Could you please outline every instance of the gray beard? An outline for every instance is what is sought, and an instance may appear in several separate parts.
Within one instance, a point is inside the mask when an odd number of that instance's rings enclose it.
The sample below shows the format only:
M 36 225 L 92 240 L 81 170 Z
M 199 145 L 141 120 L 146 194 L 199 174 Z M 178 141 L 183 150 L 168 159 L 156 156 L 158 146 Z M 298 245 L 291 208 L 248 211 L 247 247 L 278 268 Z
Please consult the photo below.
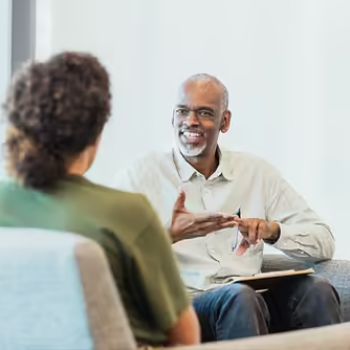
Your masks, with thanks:
M 196 157 L 200 155 L 204 150 L 206 148 L 206 144 L 204 144 L 201 146 L 186 146 L 179 142 L 177 142 L 178 147 L 182 155 L 186 157 Z

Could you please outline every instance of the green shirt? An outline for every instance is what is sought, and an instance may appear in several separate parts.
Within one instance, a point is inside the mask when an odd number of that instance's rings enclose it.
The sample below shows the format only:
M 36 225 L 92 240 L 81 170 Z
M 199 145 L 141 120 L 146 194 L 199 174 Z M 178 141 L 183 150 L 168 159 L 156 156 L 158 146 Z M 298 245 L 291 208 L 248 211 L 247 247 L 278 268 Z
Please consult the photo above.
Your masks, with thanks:
M 0 226 L 33 227 L 74 232 L 95 240 L 103 247 L 107 256 L 135 337 L 140 342 L 155 345 L 165 344 L 167 337 L 167 333 L 176 323 L 180 313 L 188 307 L 189 302 L 172 253 L 170 242 L 155 213 L 144 196 L 115 190 L 94 184 L 81 177 L 71 176 L 59 182 L 54 190 L 43 192 L 25 188 L 15 183 L 0 183 Z

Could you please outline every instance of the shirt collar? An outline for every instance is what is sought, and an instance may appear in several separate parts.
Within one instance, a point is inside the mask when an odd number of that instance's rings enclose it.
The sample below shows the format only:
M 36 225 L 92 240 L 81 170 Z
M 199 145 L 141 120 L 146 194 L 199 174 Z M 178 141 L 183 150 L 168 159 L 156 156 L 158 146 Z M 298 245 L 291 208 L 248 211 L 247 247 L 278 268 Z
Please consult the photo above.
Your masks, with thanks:
M 234 176 L 234 172 L 233 165 L 231 161 L 231 157 L 228 156 L 229 154 L 223 150 L 222 152 L 218 146 L 219 159 L 219 163 L 218 167 L 214 173 L 211 177 L 215 176 L 219 176 L 221 175 L 228 181 L 229 181 L 233 180 Z
M 179 175 L 182 181 L 189 181 L 193 175 L 199 174 L 196 169 L 195 169 L 187 162 L 178 149 L 178 148 L 174 147 L 173 152 L 173 159 Z M 226 180 L 231 181 L 233 178 L 233 169 L 232 165 L 225 152 L 221 152 L 220 148 L 218 146 L 219 160 L 219 164 L 215 172 L 211 175 L 209 179 L 213 179 L 222 175 Z

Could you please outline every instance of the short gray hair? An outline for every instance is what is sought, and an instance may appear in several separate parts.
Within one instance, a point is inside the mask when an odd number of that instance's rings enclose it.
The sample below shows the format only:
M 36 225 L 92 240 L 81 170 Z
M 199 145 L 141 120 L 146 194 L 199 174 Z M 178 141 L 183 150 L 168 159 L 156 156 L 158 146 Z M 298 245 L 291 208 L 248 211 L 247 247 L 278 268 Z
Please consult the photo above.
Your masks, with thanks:
M 212 82 L 214 83 L 221 88 L 223 97 L 222 100 L 223 106 L 226 111 L 228 108 L 229 96 L 228 91 L 225 85 L 217 78 L 216 77 L 206 73 L 198 73 L 191 76 L 184 81 L 181 85 L 181 87 L 182 87 L 189 82 Z

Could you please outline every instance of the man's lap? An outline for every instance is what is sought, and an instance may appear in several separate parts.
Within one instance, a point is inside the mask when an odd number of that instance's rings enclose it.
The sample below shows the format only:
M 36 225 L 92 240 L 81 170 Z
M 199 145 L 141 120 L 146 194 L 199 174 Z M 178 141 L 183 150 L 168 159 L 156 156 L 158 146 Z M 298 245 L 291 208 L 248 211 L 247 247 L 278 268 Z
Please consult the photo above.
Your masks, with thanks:
M 217 321 L 218 310 L 223 307 L 228 308 L 227 303 L 229 299 L 232 303 L 231 308 L 233 315 L 242 317 L 241 321 L 244 322 L 244 317 L 247 317 L 247 323 L 249 323 L 249 314 L 253 312 L 260 312 L 263 317 L 270 332 L 275 332 L 315 326 L 340 322 L 339 309 L 339 298 L 335 290 L 328 281 L 315 275 L 288 279 L 276 280 L 276 285 L 263 293 L 258 293 L 248 286 L 240 283 L 223 286 L 203 293 L 195 297 L 193 303 L 205 332 L 214 332 L 213 328 Z M 326 315 L 318 315 L 318 310 Z

